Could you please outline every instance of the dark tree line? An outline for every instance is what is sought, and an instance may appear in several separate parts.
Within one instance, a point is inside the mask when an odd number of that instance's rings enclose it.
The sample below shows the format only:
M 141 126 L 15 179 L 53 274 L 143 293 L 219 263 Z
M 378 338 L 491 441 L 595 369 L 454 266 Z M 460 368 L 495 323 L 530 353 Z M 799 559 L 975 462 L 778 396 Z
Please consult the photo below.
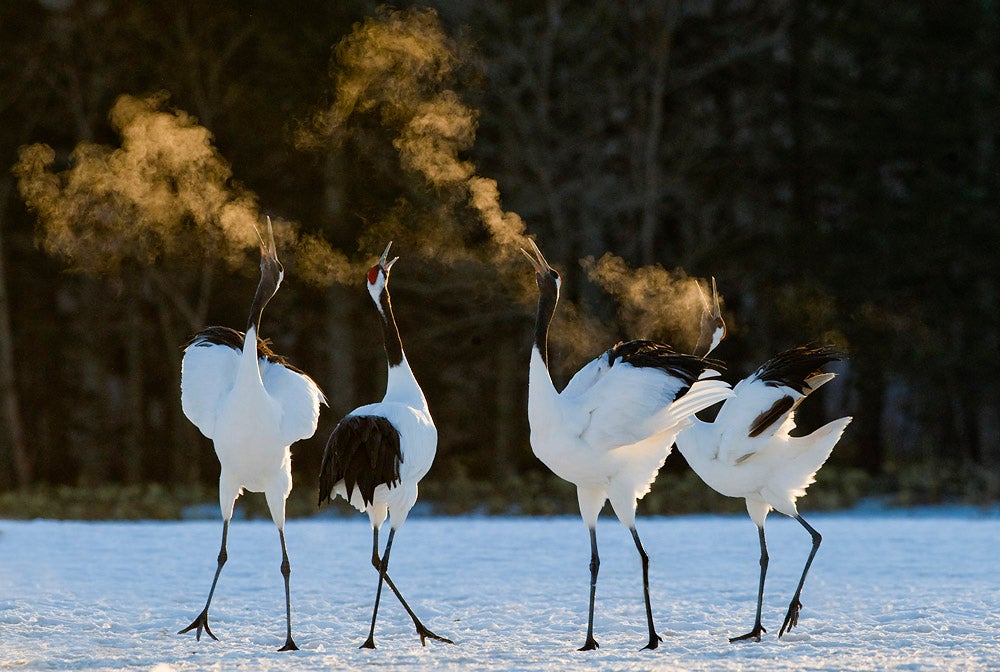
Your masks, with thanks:
M 520 214 L 550 260 L 565 271 L 564 295 L 579 309 L 554 326 L 580 334 L 557 345 L 553 360 L 563 376 L 615 338 L 656 336 L 690 349 L 683 329 L 638 334 L 620 303 L 593 280 L 581 260 L 613 251 L 634 268 L 655 264 L 718 280 L 731 335 L 718 352 L 735 380 L 784 347 L 815 340 L 837 343 L 850 353 L 840 379 L 800 416 L 805 426 L 847 413 L 856 417 L 832 460 L 879 474 L 915 462 L 969 466 L 995 475 L 1000 443 L 1000 267 L 1000 8 L 993 2 L 640 2 L 432 2 L 457 62 L 451 87 L 478 114 L 475 144 L 462 155 L 498 184 L 504 209 Z M 533 316 L 527 263 L 520 274 L 490 262 L 487 235 L 469 207 L 401 166 L 392 135 L 377 114 L 355 115 L 337 143 L 307 147 L 297 141 L 319 109 L 330 103 L 332 49 L 377 7 L 368 2 L 183 2 L 154 7 L 135 1 L 14 0 L 0 6 L 0 163 L 11 168 L 24 145 L 46 143 L 64 170 L 79 142 L 120 143 L 107 118 L 118 96 L 169 93 L 168 106 L 187 111 L 213 133 L 215 146 L 264 211 L 292 220 L 359 263 L 371 260 L 392 236 L 401 259 L 393 274 L 393 297 L 405 347 L 438 422 L 441 444 L 430 482 L 460 475 L 492 481 L 541 469 L 526 443 L 527 355 Z M 0 485 L 208 482 L 218 473 L 210 445 L 181 415 L 179 400 L 180 345 L 204 324 L 244 324 L 257 264 L 249 252 L 241 273 L 210 257 L 175 255 L 91 275 L 40 249 L 37 215 L 26 207 L 11 169 L 0 176 Z M 381 344 L 363 282 L 316 286 L 301 280 L 291 257 L 285 284 L 267 311 L 265 335 L 319 382 L 331 400 L 316 436 L 294 448 L 296 476 L 311 483 L 327 432 L 345 411 L 380 396 L 385 373 Z M 456 238 L 469 257 L 420 241 Z

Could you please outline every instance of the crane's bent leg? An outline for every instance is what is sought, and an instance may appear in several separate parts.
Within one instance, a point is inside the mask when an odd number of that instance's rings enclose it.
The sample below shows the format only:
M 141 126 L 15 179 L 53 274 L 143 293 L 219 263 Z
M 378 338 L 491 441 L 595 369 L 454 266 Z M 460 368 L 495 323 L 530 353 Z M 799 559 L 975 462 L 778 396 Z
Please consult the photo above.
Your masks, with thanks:
M 208 620 L 208 613 L 217 583 L 223 567 L 227 560 L 227 541 L 229 518 L 224 519 L 221 547 L 218 557 L 218 564 L 205 607 L 202 612 L 198 615 L 190 625 L 178 632 L 178 634 L 183 634 L 193 629 L 196 629 L 196 639 L 200 642 L 200 637 L 203 629 L 214 641 L 219 639 L 210 631 Z
M 284 579 L 284 583 L 286 603 L 286 643 L 277 651 L 299 650 L 292 638 L 290 610 L 290 588 L 289 584 L 290 570 L 290 565 L 288 557 L 283 529 L 279 528 L 279 536 L 281 544 L 282 556 L 281 572 Z
M 649 635 L 649 640 L 644 649 L 653 649 L 657 648 L 662 639 L 655 631 L 653 621 L 649 589 L 649 581 L 648 577 L 649 559 L 642 545 L 635 526 L 629 527 L 641 559 L 643 575 L 643 584 L 645 605 Z
M 797 625 L 799 613 L 802 606 L 800 599 L 801 593 L 807 573 L 822 541 L 822 536 L 800 516 L 796 514 L 795 518 L 810 534 L 812 538 L 812 548 L 804 567 L 801 577 L 794 595 L 791 601 L 782 626 L 779 632 L 779 638 L 786 632 L 790 630 Z
M 760 572 L 756 613 L 754 626 L 751 632 L 741 636 L 730 638 L 730 642 L 752 639 L 759 642 L 761 634 L 766 632 L 761 623 L 762 604 L 765 580 L 769 557 L 767 552 L 764 529 L 762 526 L 758 526 L 758 530 L 760 547 Z
M 600 565 L 600 561 L 598 553 L 596 533 L 596 526 L 589 528 L 591 547 L 591 558 L 589 566 L 591 576 L 589 600 L 589 610 L 587 635 L 585 643 L 579 650 L 581 651 L 598 649 L 599 645 L 595 639 L 593 633 L 593 628 L 597 579 Z
M 385 584 L 391 589 L 407 613 L 411 617 L 422 645 L 426 645 L 426 638 L 446 643 L 455 644 L 452 640 L 438 635 L 433 632 L 422 623 L 405 600 L 395 585 L 386 571 L 384 575 Z M 376 570 L 381 570 L 381 560 L 378 554 L 377 542 L 373 548 L 372 563 Z

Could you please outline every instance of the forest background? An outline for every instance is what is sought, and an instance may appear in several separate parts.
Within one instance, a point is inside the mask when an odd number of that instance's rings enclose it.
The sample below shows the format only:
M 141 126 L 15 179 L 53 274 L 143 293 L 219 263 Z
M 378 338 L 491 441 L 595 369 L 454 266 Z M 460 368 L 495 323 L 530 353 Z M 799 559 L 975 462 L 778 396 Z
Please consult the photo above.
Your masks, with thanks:
M 243 328 L 257 276 L 253 221 L 274 218 L 287 280 L 264 314 L 262 334 L 319 383 L 330 399 L 314 438 L 295 444 L 291 514 L 312 513 L 319 461 L 328 432 L 348 410 L 382 396 L 385 358 L 363 274 L 390 239 L 399 257 L 390 285 L 403 343 L 439 427 L 439 453 L 420 495 L 433 511 L 550 513 L 575 510 L 574 492 L 533 457 L 527 440 L 527 362 L 534 319 L 534 282 L 516 247 L 530 234 L 565 278 L 551 346 L 556 383 L 620 338 L 652 337 L 690 351 L 701 314 L 693 279 L 717 278 L 730 335 L 716 352 L 734 383 L 781 349 L 807 342 L 831 342 L 847 352 L 836 379 L 798 412 L 804 431 L 847 413 L 855 418 L 812 490 L 808 508 L 846 506 L 870 496 L 900 504 L 949 501 L 984 503 L 1000 499 L 1000 267 L 1000 5 L 992 0 L 859 2 L 683 0 L 401 3 L 398 11 L 367 2 L 315 0 L 149 3 L 136 0 L 10 0 L 0 10 L 0 516 L 172 517 L 213 499 L 218 465 L 210 444 L 182 415 L 179 399 L 181 345 L 209 323 Z M 703 486 L 674 451 L 640 510 L 645 513 L 741 509 Z

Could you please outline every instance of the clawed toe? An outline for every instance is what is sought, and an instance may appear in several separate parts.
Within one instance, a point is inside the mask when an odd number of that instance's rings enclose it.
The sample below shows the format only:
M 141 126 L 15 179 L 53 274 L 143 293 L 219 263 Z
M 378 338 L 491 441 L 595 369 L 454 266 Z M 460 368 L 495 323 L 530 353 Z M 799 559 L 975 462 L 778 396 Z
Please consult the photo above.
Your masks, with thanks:
M 184 634 L 196 628 L 196 640 L 199 641 L 203 630 L 214 640 L 218 641 L 218 639 L 212 632 L 209 627 L 208 620 L 208 613 L 206 609 L 199 614 L 190 625 L 178 632 L 178 634 Z
M 437 635 L 425 627 L 421 626 L 417 628 L 417 632 L 420 637 L 421 643 L 422 646 L 426 646 L 426 639 L 430 639 L 450 644 L 454 644 L 454 642 L 448 638 Z
M 767 632 L 763 625 L 757 624 L 752 631 L 743 635 L 729 639 L 730 643 L 733 643 L 739 641 L 752 640 L 758 642 L 761 640 L 761 634 Z
M 663 641 L 663 639 L 659 634 L 653 633 L 650 638 L 646 646 L 644 646 L 642 650 L 652 650 L 658 648 L 659 643 Z
M 779 638 L 798 624 L 799 613 L 803 605 L 796 598 L 790 605 L 782 626 L 779 632 Z

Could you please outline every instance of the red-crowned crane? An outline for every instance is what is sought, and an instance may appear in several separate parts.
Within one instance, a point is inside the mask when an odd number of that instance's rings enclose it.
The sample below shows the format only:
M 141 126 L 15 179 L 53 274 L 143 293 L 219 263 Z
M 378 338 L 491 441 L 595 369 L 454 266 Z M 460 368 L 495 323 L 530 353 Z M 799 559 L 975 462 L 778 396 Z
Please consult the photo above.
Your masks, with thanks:
M 581 651 L 599 648 L 593 632 L 594 609 L 599 561 L 596 533 L 598 514 L 608 500 L 621 523 L 630 531 L 641 560 L 648 638 L 645 648 L 655 649 L 662 640 L 655 631 L 649 593 L 648 558 L 635 527 L 636 504 L 649 490 L 669 452 L 678 431 L 690 424 L 693 414 L 730 396 L 730 386 L 719 380 L 697 380 L 717 363 L 673 351 L 669 346 L 644 339 L 615 345 L 580 369 L 561 392 L 555 389 L 548 370 L 547 342 L 550 323 L 558 302 L 561 279 L 547 262 L 533 241 L 529 239 L 533 253 L 522 250 L 533 266 L 539 293 L 533 349 L 530 356 L 528 407 L 531 446 L 535 455 L 556 475 L 576 485 L 581 516 L 589 531 L 591 544 L 589 617 L 586 639 Z
M 182 633 L 195 629 L 198 641 L 203 630 L 214 639 L 218 639 L 209 628 L 208 613 L 220 574 L 227 559 L 227 535 L 236 500 L 244 490 L 264 493 L 273 520 L 278 530 L 282 554 L 281 571 L 284 581 L 286 608 L 286 641 L 279 651 L 298 650 L 292 637 L 289 581 L 290 569 L 284 534 L 285 501 L 292 488 L 290 444 L 312 436 L 317 426 L 320 403 L 325 403 L 324 396 L 314 381 L 271 350 L 258 336 L 262 311 L 279 287 L 283 277 L 283 268 L 277 258 L 271 222 L 267 219 L 267 242 L 258 233 L 261 257 L 260 266 L 261 276 L 251 308 L 246 334 L 226 327 L 209 327 L 196 334 L 185 347 L 182 363 L 181 396 L 183 412 L 213 444 L 220 462 L 219 499 L 223 521 L 222 540 L 215 574 L 204 609 Z
M 764 528 L 766 516 L 773 509 L 797 520 L 812 536 L 812 547 L 779 633 L 779 637 L 796 625 L 801 607 L 800 597 L 805 578 L 821 542 L 821 535 L 798 514 L 796 500 L 804 494 L 852 418 L 843 416 L 802 437 L 789 436 L 795 427 L 794 412 L 803 399 L 836 375 L 820 371 L 823 366 L 841 357 L 829 347 L 798 346 L 771 358 L 752 375 L 738 383 L 712 423 L 697 421 L 676 437 L 677 447 L 691 467 L 705 483 L 721 494 L 745 499 L 748 513 L 758 529 L 760 552 L 760 571 L 755 621 L 751 632 L 731 638 L 731 642 L 751 639 L 758 641 L 765 630 L 761 622 L 762 601 L 768 560 Z M 706 302 L 702 320 L 702 335 L 695 350 L 695 355 L 706 356 L 726 334 L 713 278 L 713 304 Z M 717 334 L 718 338 L 705 337 L 706 331 Z
M 372 563 L 378 572 L 378 581 L 369 634 L 360 648 L 375 648 L 374 635 L 383 582 L 390 587 L 412 620 L 423 646 L 427 638 L 453 644 L 450 639 L 437 635 L 424 626 L 402 596 L 386 572 L 395 533 L 404 523 L 418 496 L 418 483 L 431 467 L 436 452 L 437 434 L 426 400 L 405 357 L 391 304 L 387 286 L 390 269 L 399 257 L 388 260 L 390 241 L 377 263 L 367 272 L 367 286 L 381 322 L 384 348 L 389 363 L 386 392 L 381 402 L 361 406 L 344 417 L 333 430 L 325 448 L 320 473 L 319 506 L 339 495 L 361 512 L 368 514 L 373 531 Z M 379 558 L 379 529 L 388 517 L 390 521 L 390 529 L 383 555 Z

